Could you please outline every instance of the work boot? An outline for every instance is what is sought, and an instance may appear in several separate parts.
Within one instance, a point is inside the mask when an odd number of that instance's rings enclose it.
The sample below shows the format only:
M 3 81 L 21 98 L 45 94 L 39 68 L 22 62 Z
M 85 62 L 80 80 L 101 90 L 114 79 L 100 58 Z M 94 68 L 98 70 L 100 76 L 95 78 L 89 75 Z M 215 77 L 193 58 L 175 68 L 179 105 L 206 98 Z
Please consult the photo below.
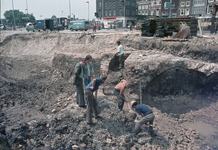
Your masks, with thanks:
M 137 136 L 140 131 L 140 130 L 135 131 L 137 130 L 133 130 L 132 132 L 132 136 L 135 136 L 133 137 Z
M 154 131 L 149 131 L 150 136 L 153 138 L 157 135 L 156 134 Z
M 100 116 L 98 116 L 94 118 L 98 119 L 102 119 L 104 117 Z
M 153 130 L 153 126 L 149 126 L 149 128 L 148 132 L 152 138 L 157 135 L 155 133 Z
M 148 132 L 149 130 L 149 128 L 147 127 L 145 127 L 145 132 Z

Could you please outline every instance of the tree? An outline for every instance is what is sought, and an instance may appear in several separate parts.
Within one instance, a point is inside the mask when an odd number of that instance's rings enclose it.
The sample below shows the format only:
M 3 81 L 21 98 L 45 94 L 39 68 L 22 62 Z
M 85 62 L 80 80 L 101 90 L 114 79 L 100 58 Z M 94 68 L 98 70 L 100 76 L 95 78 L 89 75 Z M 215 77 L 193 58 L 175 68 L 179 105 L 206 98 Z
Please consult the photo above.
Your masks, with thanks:
M 54 14 L 51 18 L 57 18 Z
M 20 25 L 24 24 L 29 20 L 31 22 L 35 22 L 35 16 L 34 18 L 33 14 L 25 14 L 22 12 L 18 10 L 14 10 L 15 23 L 16 25 Z M 5 11 L 4 16 L 7 21 L 8 24 L 14 24 L 13 15 L 13 10 L 8 10 L 10 11 Z M 21 19 L 24 17 L 29 17 L 29 19 Z
M 6 22 L 6 19 L 0 19 L 0 24 L 4 24 L 5 26 Z

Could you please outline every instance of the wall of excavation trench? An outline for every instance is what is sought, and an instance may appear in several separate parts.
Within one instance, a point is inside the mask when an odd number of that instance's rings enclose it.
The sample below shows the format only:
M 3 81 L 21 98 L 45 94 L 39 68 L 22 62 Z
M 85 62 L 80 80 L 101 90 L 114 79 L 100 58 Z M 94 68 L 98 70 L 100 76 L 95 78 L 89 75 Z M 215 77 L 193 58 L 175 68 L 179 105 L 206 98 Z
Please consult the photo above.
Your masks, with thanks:
M 120 78 L 124 78 L 130 82 L 131 86 L 131 91 L 127 93 L 127 97 L 131 100 L 135 100 L 140 103 L 144 103 L 158 108 L 164 112 L 176 114 L 184 113 L 193 110 L 199 109 L 210 104 L 213 101 L 209 98 L 217 95 L 218 93 L 217 57 L 216 42 L 210 42 L 210 46 L 205 44 L 209 41 L 204 42 L 198 39 L 193 39 L 186 43 L 177 42 L 165 43 L 162 41 L 142 40 L 140 36 L 134 35 L 115 35 L 95 36 L 83 34 L 69 35 L 71 34 L 49 34 L 51 35 L 37 33 L 33 35 L 17 35 L 6 37 L 1 44 L 2 51 L 1 52 L 1 74 L 4 78 L 21 79 L 27 79 L 31 76 L 35 76 L 39 73 L 45 76 L 48 75 L 52 76 L 52 79 L 63 79 L 66 81 L 70 80 L 74 72 L 74 67 L 76 63 L 82 59 L 85 55 L 90 54 L 93 56 L 93 62 L 96 78 L 103 74 L 108 75 L 108 79 L 104 86 L 104 93 L 113 95 L 112 90 L 115 85 L 119 82 Z M 120 40 L 125 49 L 125 61 L 124 69 L 118 71 L 118 58 L 114 56 L 116 49 L 115 41 Z

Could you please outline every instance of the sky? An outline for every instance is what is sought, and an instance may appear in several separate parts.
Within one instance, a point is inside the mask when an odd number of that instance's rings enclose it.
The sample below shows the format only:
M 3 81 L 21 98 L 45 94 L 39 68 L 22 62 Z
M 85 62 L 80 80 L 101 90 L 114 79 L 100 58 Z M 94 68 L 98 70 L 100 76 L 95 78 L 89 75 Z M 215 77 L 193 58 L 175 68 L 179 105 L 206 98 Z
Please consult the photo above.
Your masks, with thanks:
M 32 12 L 36 19 L 37 20 L 46 18 L 50 18 L 54 15 L 57 17 L 66 17 L 70 15 L 69 6 L 69 0 L 19 0 L 13 0 L 14 5 L 14 9 L 17 9 L 23 12 L 23 13 L 27 13 L 26 9 L 27 9 L 27 5 L 28 6 L 28 12 L 30 15 Z M 89 6 L 89 18 L 90 20 L 95 18 L 94 14 L 96 10 L 96 0 L 70 0 L 71 6 L 71 15 L 72 17 L 72 13 L 77 18 L 84 19 L 88 19 L 88 4 Z M 1 18 L 5 18 L 3 14 L 4 14 L 5 11 L 13 9 L 12 8 L 12 0 L 0 0 L 1 2 Z M 89 1 L 89 4 L 85 2 Z M 27 2 L 28 5 L 25 4 Z

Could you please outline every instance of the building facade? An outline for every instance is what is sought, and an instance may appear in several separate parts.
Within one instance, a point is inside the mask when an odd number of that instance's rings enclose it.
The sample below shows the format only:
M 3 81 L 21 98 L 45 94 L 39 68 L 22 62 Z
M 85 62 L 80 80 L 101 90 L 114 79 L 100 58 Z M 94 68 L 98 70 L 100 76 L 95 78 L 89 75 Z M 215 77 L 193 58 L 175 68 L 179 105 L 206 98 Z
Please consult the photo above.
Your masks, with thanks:
M 214 5 L 218 5 L 218 0 L 207 0 L 207 9 L 206 16 L 211 16 L 212 18 L 212 14 Z M 218 12 L 216 16 L 218 19 Z
M 193 4 L 193 0 L 180 0 L 179 3 L 178 11 L 177 12 L 177 17 L 186 17 L 190 15 L 191 15 L 192 6 Z
M 136 4 L 136 0 L 96 0 L 96 20 L 99 21 L 103 22 L 105 25 L 106 26 L 110 23 L 115 22 L 122 23 L 120 24 L 124 27 L 126 27 L 128 22 L 136 22 L 136 9 L 137 5 Z
M 139 2 L 137 2 L 138 6 L 138 15 L 148 15 L 161 16 L 161 0 L 143 0 Z
M 207 5 L 207 0 L 193 0 L 192 11 L 192 15 L 199 16 L 197 15 L 201 16 L 205 16 L 206 15 Z
M 139 1 L 141 2 L 137 2 L 138 8 L 138 12 L 137 10 L 138 14 L 139 15 L 150 15 L 149 10 L 149 5 L 150 5 L 149 1 Z
M 170 0 L 162 0 L 161 4 L 162 2 L 161 9 L 161 16 L 162 16 L 177 17 L 177 13 L 179 5 L 179 0 L 172 0 L 171 10 L 171 14 L 170 12 L 170 8 L 165 8 L 164 6 L 165 2 L 170 2 Z

